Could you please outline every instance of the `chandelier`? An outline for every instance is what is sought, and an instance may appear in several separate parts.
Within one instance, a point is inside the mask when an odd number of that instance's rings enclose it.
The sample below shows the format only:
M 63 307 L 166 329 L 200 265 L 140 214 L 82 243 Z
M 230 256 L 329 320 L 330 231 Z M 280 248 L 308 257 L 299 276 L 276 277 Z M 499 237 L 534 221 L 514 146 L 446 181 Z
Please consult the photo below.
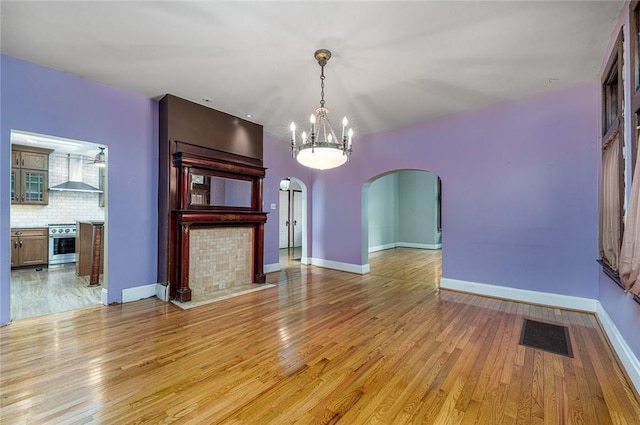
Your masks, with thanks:
M 315 52 L 314 56 L 321 68 L 320 78 L 321 82 L 321 95 L 320 106 L 310 117 L 310 133 L 302 132 L 299 144 L 296 139 L 296 128 L 295 123 L 291 123 L 290 128 L 292 135 L 291 143 L 292 155 L 301 164 L 308 167 L 321 170 L 334 168 L 342 165 L 349 160 L 351 155 L 353 130 L 347 130 L 348 119 L 344 117 L 342 121 L 342 132 L 341 139 L 337 138 L 331 126 L 327 115 L 329 111 L 325 106 L 324 95 L 324 68 L 331 57 L 331 51 L 324 49 L 320 49 Z

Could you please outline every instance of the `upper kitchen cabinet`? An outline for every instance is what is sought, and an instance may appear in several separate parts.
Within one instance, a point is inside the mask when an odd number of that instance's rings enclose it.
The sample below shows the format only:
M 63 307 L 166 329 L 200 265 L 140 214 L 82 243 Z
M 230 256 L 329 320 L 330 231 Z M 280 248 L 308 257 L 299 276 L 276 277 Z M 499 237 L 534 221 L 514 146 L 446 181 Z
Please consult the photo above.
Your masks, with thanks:
M 53 151 L 49 149 L 17 145 L 12 145 L 11 189 L 10 190 L 12 204 L 23 204 L 48 205 L 48 176 L 49 154 Z

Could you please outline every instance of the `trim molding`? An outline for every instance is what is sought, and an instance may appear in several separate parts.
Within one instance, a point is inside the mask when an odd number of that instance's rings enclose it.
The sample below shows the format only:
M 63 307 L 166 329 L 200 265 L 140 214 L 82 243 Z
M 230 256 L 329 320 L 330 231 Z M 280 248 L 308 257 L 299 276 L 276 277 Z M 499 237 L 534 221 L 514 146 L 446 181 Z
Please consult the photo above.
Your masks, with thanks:
M 344 263 L 331 260 L 320 259 L 316 258 L 311 258 L 311 264 L 315 266 L 332 269 L 353 273 L 360 274 L 365 274 L 370 272 L 370 268 L 369 264 L 362 265 L 358 265 L 349 263 Z
M 164 285 L 160 283 L 156 283 L 155 286 L 155 293 L 156 297 L 165 302 L 169 302 L 169 287 L 168 285 Z
M 396 247 L 396 243 L 389 243 L 391 244 L 387 244 L 369 247 L 368 250 L 369 253 L 385 250 L 390 249 L 392 249 Z
M 595 313 L 598 301 L 594 299 L 527 290 L 500 286 L 479 283 L 446 278 L 442 278 L 440 284 L 440 288 L 444 289 L 448 289 L 493 297 L 542 305 Z
M 375 246 L 369 247 L 368 250 L 369 253 L 400 247 L 410 248 L 427 249 L 437 250 L 442 248 L 442 244 L 427 244 L 404 242 L 397 242 L 393 243 Z
M 108 292 L 107 288 L 103 287 L 102 286 L 101 293 L 101 300 L 103 305 L 106 306 L 108 305 Z
M 264 272 L 265 274 L 268 273 L 276 272 L 281 270 L 281 267 L 279 263 L 273 263 L 275 264 L 270 264 L 264 265 Z
M 604 308 L 598 300 L 592 299 L 505 287 L 445 278 L 441 278 L 440 288 L 486 296 L 524 302 L 528 303 L 576 310 L 594 313 L 611 346 L 616 354 L 636 391 L 640 394 L 640 361 L 630 348 Z
M 414 248 L 423 249 L 430 249 L 435 250 L 440 249 L 442 248 L 442 244 L 425 244 L 415 243 L 403 242 L 400 242 L 396 243 L 397 248 L 398 247 Z
M 138 300 L 151 297 L 156 296 L 156 283 L 129 288 L 122 289 L 122 302 L 124 303 Z
M 617 355 L 634 387 L 639 394 L 640 392 L 640 362 L 626 342 L 602 305 L 598 301 L 596 313 L 596 316 L 610 343 Z
M 308 257 L 301 257 L 301 264 L 309 265 L 313 264 L 311 262 L 311 259 Z

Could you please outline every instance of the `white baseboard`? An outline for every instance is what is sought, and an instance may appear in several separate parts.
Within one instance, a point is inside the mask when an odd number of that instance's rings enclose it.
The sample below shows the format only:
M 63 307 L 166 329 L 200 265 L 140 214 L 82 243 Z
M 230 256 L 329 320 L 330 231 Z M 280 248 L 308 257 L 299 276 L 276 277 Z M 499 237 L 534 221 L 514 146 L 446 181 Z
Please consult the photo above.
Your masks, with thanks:
M 609 316 L 598 300 L 587 298 L 511 288 L 452 279 L 441 278 L 440 288 L 453 290 L 475 294 L 554 307 L 583 311 L 595 314 L 602 328 L 637 392 L 640 393 L 640 362 L 626 342 Z
M 392 249 L 398 247 L 412 248 L 437 250 L 442 248 L 442 244 L 425 244 L 405 242 L 397 242 L 393 243 L 375 246 L 369 247 L 368 250 L 369 253 L 385 250 Z
M 415 243 L 403 242 L 400 242 L 396 243 L 397 248 L 398 247 L 414 248 L 423 249 L 431 249 L 435 250 L 440 249 L 442 248 L 442 244 L 425 244 Z
M 472 282 L 446 278 L 442 278 L 440 284 L 440 288 L 454 290 L 493 297 L 542 305 L 595 313 L 598 301 L 594 299 L 564 295 L 513 288 Z
M 602 305 L 598 301 L 596 312 L 597 318 L 622 364 L 637 392 L 640 393 L 640 362 L 626 342 Z
M 281 270 L 281 267 L 279 263 L 273 263 L 275 264 L 270 264 L 264 265 L 264 272 L 265 274 L 268 273 L 276 272 Z
M 394 243 L 389 243 L 391 244 L 387 244 L 369 247 L 368 250 L 369 253 L 385 250 L 390 249 L 392 249 L 396 247 L 396 244 Z
M 156 283 L 130 288 L 126 288 L 122 290 L 122 302 L 124 303 L 138 300 L 151 297 L 156 296 Z
M 309 257 L 301 257 L 301 264 L 310 265 L 311 265 L 311 261 Z
M 156 297 L 165 302 L 167 302 L 170 300 L 169 293 L 169 286 L 164 284 L 156 283 L 155 286 L 155 293 Z
M 343 271 L 359 274 L 364 274 L 369 273 L 370 269 L 369 264 L 361 265 L 352 264 L 348 263 L 344 263 L 330 260 L 311 258 L 311 264 L 316 266 Z
M 101 290 L 101 300 L 103 305 L 107 306 L 108 304 L 108 292 L 107 288 L 102 287 Z

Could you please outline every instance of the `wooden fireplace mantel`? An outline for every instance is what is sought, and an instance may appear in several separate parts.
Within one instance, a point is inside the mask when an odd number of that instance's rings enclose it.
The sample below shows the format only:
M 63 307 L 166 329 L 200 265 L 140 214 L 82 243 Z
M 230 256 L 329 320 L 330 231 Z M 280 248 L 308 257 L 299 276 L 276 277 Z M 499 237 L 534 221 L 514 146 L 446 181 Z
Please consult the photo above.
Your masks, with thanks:
M 252 229 L 252 241 L 251 246 L 252 266 L 251 275 L 254 283 L 264 283 L 264 225 L 267 220 L 267 213 L 262 211 L 262 188 L 265 171 L 263 167 L 247 162 L 246 158 L 239 158 L 235 163 L 233 155 L 227 154 L 220 156 L 218 152 L 202 148 L 192 149 L 186 144 L 177 144 L 176 148 L 182 149 L 174 154 L 172 162 L 173 175 L 175 179 L 175 191 L 170 222 L 173 235 L 173 249 L 170 250 L 173 260 L 170 264 L 170 273 L 171 278 L 170 292 L 172 297 L 182 302 L 191 301 L 191 292 L 189 275 L 190 257 L 190 231 L 195 228 L 244 227 Z M 235 180 L 250 186 L 250 202 L 242 206 L 211 205 L 206 203 L 197 204 L 193 202 L 194 175 Z

